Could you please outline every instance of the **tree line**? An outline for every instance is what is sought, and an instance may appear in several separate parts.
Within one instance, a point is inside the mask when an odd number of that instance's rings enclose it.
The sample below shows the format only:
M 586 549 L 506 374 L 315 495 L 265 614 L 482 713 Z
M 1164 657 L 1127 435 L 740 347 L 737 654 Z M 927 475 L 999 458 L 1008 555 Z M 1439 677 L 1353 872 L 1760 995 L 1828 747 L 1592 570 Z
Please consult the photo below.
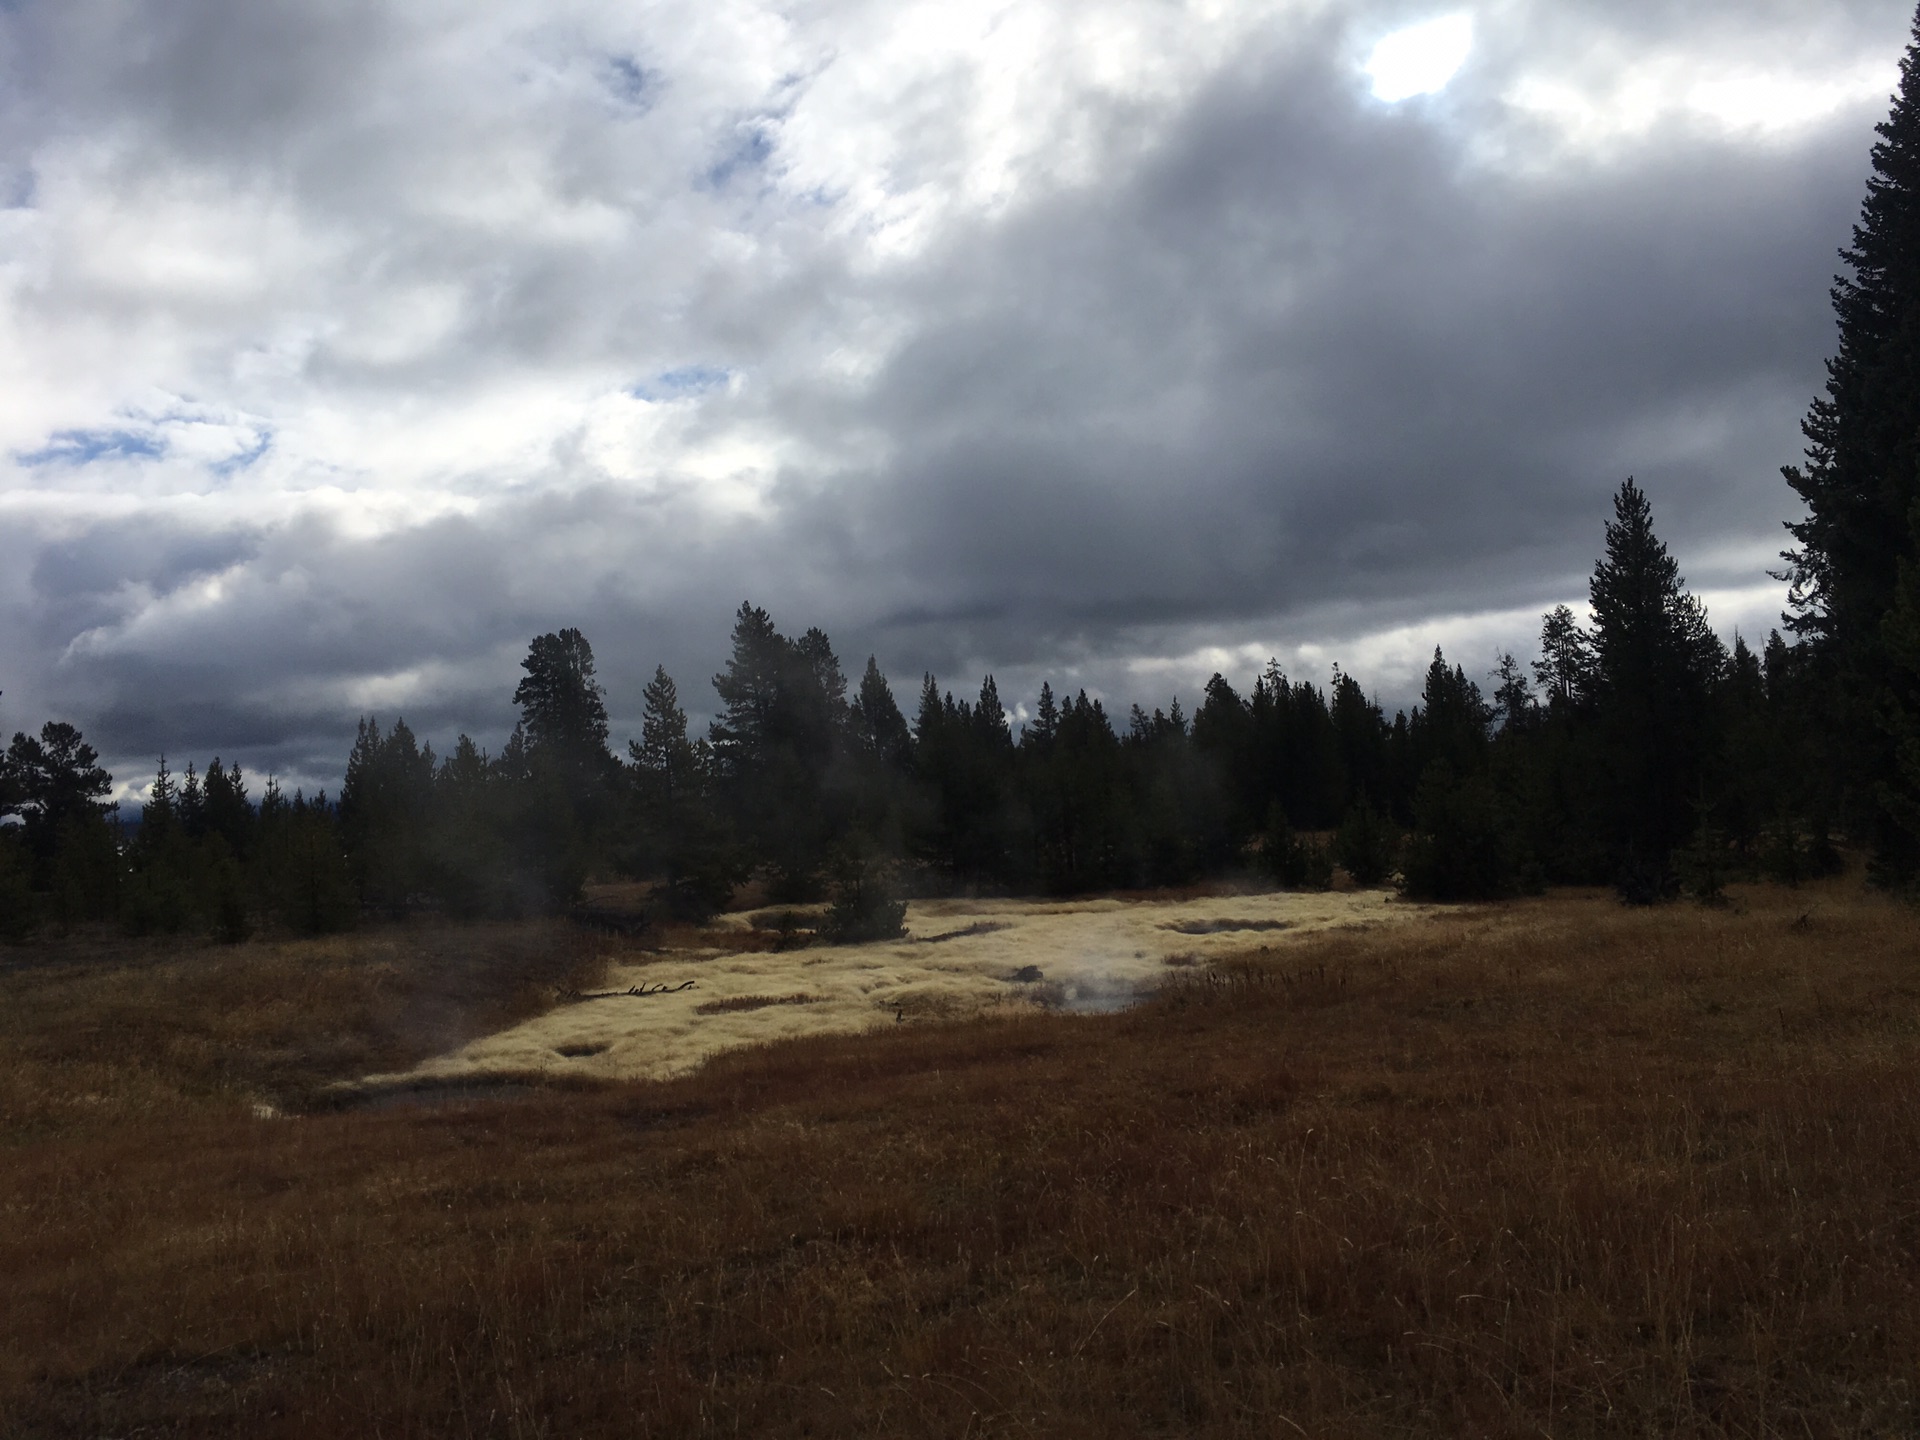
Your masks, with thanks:
M 1436 650 L 1418 704 L 1389 718 L 1353 677 L 1336 668 L 1325 687 L 1269 664 L 1244 692 L 1216 673 L 1196 706 L 1110 714 L 1100 698 L 1043 687 L 1018 734 L 993 676 L 962 697 L 924 675 L 910 717 L 872 656 L 854 684 L 821 629 L 786 636 L 763 608 L 740 606 L 705 735 L 692 735 L 676 682 L 660 668 L 645 689 L 641 733 L 616 757 L 590 643 L 573 628 L 533 640 L 514 696 L 521 721 L 496 755 L 463 734 L 442 758 L 401 720 L 361 720 L 338 798 L 285 796 L 271 780 L 256 801 L 240 768 L 217 759 L 177 777 L 163 760 L 135 827 L 118 830 L 105 801 L 113 784 L 78 731 L 61 723 L 13 739 L 0 774 L 0 894 L 15 925 L 111 917 L 137 934 L 197 928 L 238 939 L 264 923 L 307 932 L 426 909 L 474 918 L 566 909 L 594 875 L 648 880 L 658 914 L 697 920 L 755 876 L 775 901 L 836 900 L 835 925 L 846 935 L 897 929 L 900 890 L 1056 894 L 1184 885 L 1222 874 L 1261 870 L 1280 885 L 1328 885 L 1337 865 L 1362 885 L 1396 879 L 1411 895 L 1439 899 L 1492 898 L 1555 883 L 1616 884 L 1629 898 L 1655 900 L 1686 885 L 1710 895 L 1732 874 L 1766 872 L 1789 880 L 1834 866 L 1837 814 L 1815 648 L 1771 634 L 1761 652 L 1720 642 L 1655 531 L 1647 497 L 1630 478 L 1619 490 L 1590 588 L 1590 625 L 1559 606 L 1543 618 L 1538 658 L 1503 657 L 1484 687 Z

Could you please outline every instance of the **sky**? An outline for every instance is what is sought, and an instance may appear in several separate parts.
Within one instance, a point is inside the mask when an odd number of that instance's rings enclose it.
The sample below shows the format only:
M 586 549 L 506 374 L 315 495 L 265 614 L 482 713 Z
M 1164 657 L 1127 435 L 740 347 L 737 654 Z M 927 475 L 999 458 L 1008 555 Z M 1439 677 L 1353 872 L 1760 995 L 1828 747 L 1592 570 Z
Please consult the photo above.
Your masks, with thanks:
M 78 723 L 124 784 L 216 755 L 293 784 L 336 786 L 358 717 L 403 718 L 443 749 L 460 730 L 497 749 L 529 639 L 574 625 L 593 643 L 619 746 L 638 732 L 641 686 L 664 663 L 699 723 L 743 599 L 793 634 L 820 625 L 854 676 L 873 653 L 909 712 L 924 671 L 965 695 L 991 671 L 1018 719 L 1044 679 L 1126 705 L 1193 704 L 1216 669 L 1244 689 L 1268 659 L 1321 684 L 1338 663 L 1391 707 L 1412 703 L 1434 645 L 1481 678 L 1505 648 L 1529 659 L 1544 609 L 1583 602 L 1614 489 L 1631 473 L 1719 631 L 1763 639 L 1785 597 L 1770 577 L 1795 500 L 1781 478 L 1835 337 L 1828 298 L 1913 19 L 1907 0 L 1487 0 L 1478 4 L 1201 0 L 0 0 L 0 728 Z

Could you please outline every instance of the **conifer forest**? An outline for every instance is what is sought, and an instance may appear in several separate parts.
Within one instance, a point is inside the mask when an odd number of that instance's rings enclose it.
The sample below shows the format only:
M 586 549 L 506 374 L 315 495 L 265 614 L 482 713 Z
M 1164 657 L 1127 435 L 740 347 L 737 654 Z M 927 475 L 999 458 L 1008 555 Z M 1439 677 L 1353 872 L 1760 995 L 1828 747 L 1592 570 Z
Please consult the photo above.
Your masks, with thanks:
M 1362 886 L 1396 882 L 1417 899 L 1488 900 L 1557 884 L 1612 885 L 1631 901 L 1714 894 L 1734 876 L 1798 879 L 1832 871 L 1841 838 L 1866 839 L 1888 884 L 1912 880 L 1913 842 L 1897 747 L 1874 725 L 1833 723 L 1836 704 L 1898 720 L 1896 687 L 1877 699 L 1836 677 L 1845 612 L 1802 611 L 1806 638 L 1723 645 L 1656 532 L 1649 498 L 1630 478 L 1619 487 L 1591 581 L 1589 626 L 1562 605 L 1542 617 L 1538 654 L 1476 679 L 1436 650 L 1417 706 L 1389 718 L 1356 678 L 1337 669 L 1325 686 L 1270 666 L 1242 689 L 1217 673 L 1194 703 L 1112 716 L 1099 699 L 1042 688 L 1018 736 L 992 675 L 962 696 L 927 674 L 905 708 L 872 657 L 855 684 L 820 629 L 787 636 L 763 609 L 742 604 L 715 688 L 718 714 L 704 735 L 691 735 L 677 682 L 660 669 L 646 687 L 642 733 L 615 754 L 589 639 L 571 628 L 532 640 L 514 698 L 522 720 L 496 754 L 463 734 L 445 757 L 419 741 L 402 716 L 364 718 L 337 797 L 259 789 L 238 765 L 161 762 L 136 826 L 119 827 L 103 801 L 113 784 L 78 730 L 58 722 L 15 736 L 6 754 L 5 911 L 12 927 L 111 918 L 136 934 L 200 930 L 241 939 L 266 922 L 309 934 L 344 927 L 363 915 L 515 916 L 568 910 L 594 874 L 652 881 L 663 914 L 703 919 L 757 872 L 777 900 L 834 899 L 847 933 L 898 926 L 896 900 L 906 892 L 1057 895 L 1161 887 L 1252 870 L 1288 887 L 1327 886 L 1337 865 Z M 1828 574 L 1809 521 L 1797 562 L 1806 576 Z M 1892 651 L 1908 612 L 1894 609 L 1872 644 Z

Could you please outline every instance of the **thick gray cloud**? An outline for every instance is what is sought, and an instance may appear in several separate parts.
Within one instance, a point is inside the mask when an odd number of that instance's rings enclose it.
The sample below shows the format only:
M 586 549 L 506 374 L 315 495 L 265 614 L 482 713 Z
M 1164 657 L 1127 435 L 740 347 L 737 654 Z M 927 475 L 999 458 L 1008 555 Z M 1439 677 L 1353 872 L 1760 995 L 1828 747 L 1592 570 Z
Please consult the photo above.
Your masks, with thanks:
M 1436 640 L 1474 669 L 1527 638 L 1542 607 L 1582 595 L 1611 490 L 1631 471 L 1722 628 L 1765 626 L 1782 599 L 1765 574 L 1791 500 L 1780 478 L 1833 333 L 1824 292 L 1853 214 L 1909 17 L 1903 4 L 1580 4 L 1501 0 L 1473 6 L 1474 48 L 1444 90 L 1391 105 L 1370 96 L 1362 66 L 1376 39 L 1439 11 L 1402 4 L 1017 4 L 509 3 L 26 0 L 1 16 L 0 383 L 0 685 L 9 729 L 55 712 L 78 720 L 130 779 L 160 750 L 330 783 L 360 713 L 399 714 L 442 741 L 463 728 L 497 745 L 527 638 L 566 624 L 587 630 L 624 730 L 658 661 L 697 707 L 742 596 L 832 633 L 851 669 L 876 652 L 907 700 L 921 670 L 1027 697 L 1043 675 L 1150 705 L 1273 656 L 1316 675 L 1334 658 L 1398 701 Z

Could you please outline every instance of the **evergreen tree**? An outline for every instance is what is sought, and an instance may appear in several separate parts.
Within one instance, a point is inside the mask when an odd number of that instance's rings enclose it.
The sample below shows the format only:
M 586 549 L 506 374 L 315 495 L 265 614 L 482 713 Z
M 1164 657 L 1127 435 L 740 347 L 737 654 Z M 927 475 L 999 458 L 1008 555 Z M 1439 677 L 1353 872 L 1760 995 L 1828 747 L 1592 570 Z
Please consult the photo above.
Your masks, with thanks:
M 779 634 L 767 612 L 744 602 L 737 613 L 727 669 L 713 678 L 723 708 L 709 728 L 719 791 L 734 828 L 752 861 L 770 867 L 775 893 L 780 900 L 808 900 L 819 892 L 821 869 L 834 837 L 844 828 L 852 800 L 843 781 L 846 753 L 856 745 L 846 697 L 846 680 L 826 634 L 815 628 L 794 642 Z
M 71 818 L 89 815 L 103 819 L 109 808 L 105 800 L 112 790 L 112 776 L 98 763 L 98 754 L 73 725 L 48 721 L 35 738 L 16 732 L 6 754 L 6 765 L 13 812 L 22 818 L 27 846 L 46 863 L 50 863 L 61 828 Z
M 278 906 L 282 920 L 292 929 L 301 934 L 328 933 L 350 927 L 358 910 L 344 846 L 338 811 L 323 791 L 309 799 L 299 789 L 286 809 L 281 836 Z
M 1015 748 L 994 676 L 983 678 L 977 703 L 941 696 L 930 675 L 924 683 L 915 749 L 916 768 L 930 804 L 918 842 L 922 855 L 964 885 L 1008 884 L 1020 870 L 1018 834 L 1025 827 L 1016 812 L 1014 789 Z
M 1025 782 L 1032 813 L 1032 845 L 1037 876 L 1042 887 L 1055 893 L 1087 892 L 1135 883 L 1138 872 L 1127 782 L 1126 755 L 1101 702 L 1081 691 L 1060 710 L 1057 730 L 1050 742 L 1036 744 Z
M 1446 761 L 1438 761 L 1424 772 L 1414 802 L 1415 825 L 1403 853 L 1402 882 L 1407 895 L 1424 900 L 1453 901 L 1497 899 L 1514 893 L 1520 886 L 1524 856 L 1522 838 L 1505 800 L 1485 773 L 1456 774 Z
M 19 826 L 0 826 L 0 941 L 16 943 L 29 939 L 39 922 L 39 906 L 31 883 L 30 862 L 19 836 Z
M 1531 667 L 1550 708 L 1558 710 L 1576 707 L 1588 699 L 1592 686 L 1594 663 L 1591 637 L 1578 623 L 1569 607 L 1563 604 L 1557 606 L 1544 617 L 1540 637 L 1540 656 Z
M 1024 728 L 1021 742 L 1023 749 L 1030 743 L 1036 751 L 1043 750 L 1051 744 L 1058 732 L 1059 724 L 1059 708 L 1049 682 L 1043 681 L 1038 697 L 1034 721 Z
M 207 769 L 203 787 L 206 829 L 209 834 L 219 836 L 237 858 L 244 861 L 251 849 L 255 813 L 247 793 L 246 782 L 238 763 L 226 768 L 217 755 Z
M 518 856 L 520 875 L 532 901 L 560 909 L 576 901 L 614 821 L 614 783 L 619 768 L 608 747 L 608 718 L 590 644 L 579 630 L 571 628 L 534 638 L 521 665 L 526 673 L 512 697 L 521 710 L 519 752 L 506 757 L 520 776 L 509 826 Z
M 1592 577 L 1594 700 L 1610 801 L 1606 821 L 1619 879 L 1640 894 L 1664 888 L 1672 852 L 1687 842 L 1695 826 L 1716 743 L 1714 697 L 1726 652 L 1708 625 L 1704 606 L 1686 590 L 1676 562 L 1654 532 L 1650 504 L 1630 476 L 1614 496 L 1615 517 L 1605 528 L 1605 552 Z
M 901 938 L 905 933 L 906 902 L 899 892 L 892 857 L 870 847 L 858 833 L 837 848 L 832 867 L 831 905 L 822 924 L 823 937 L 835 943 L 860 943 Z
M 36 738 L 16 733 L 4 759 L 10 808 L 21 820 L 22 857 L 31 887 L 50 896 L 52 916 L 62 923 L 111 915 L 117 902 L 119 871 L 117 845 L 107 819 L 112 779 L 78 729 L 63 722 L 47 722 Z
M 1246 836 L 1237 830 L 1227 796 L 1228 775 L 1218 756 L 1201 748 L 1176 696 L 1165 713 L 1157 709 L 1149 716 L 1136 705 L 1123 749 L 1129 764 L 1129 800 L 1141 881 L 1153 885 L 1184 885 L 1204 874 L 1228 870 L 1240 857 Z
M 1437 645 L 1424 682 L 1421 706 L 1416 708 L 1410 720 L 1410 737 L 1416 769 L 1422 774 L 1436 765 L 1445 765 L 1457 778 L 1477 774 L 1485 768 L 1488 751 L 1489 729 L 1494 713 L 1486 703 L 1477 684 L 1468 679 L 1459 664 L 1449 667 Z
M 1498 786 L 1511 805 L 1515 823 L 1521 827 L 1526 862 L 1544 882 L 1599 885 L 1614 877 L 1613 844 L 1605 835 L 1611 780 L 1594 731 L 1595 664 L 1592 638 L 1566 605 L 1558 605 L 1542 618 L 1539 657 L 1529 666 L 1543 698 L 1530 709 L 1523 729 L 1503 726 L 1493 754 Z
M 427 842 L 427 880 L 446 912 L 465 918 L 522 913 L 522 897 L 510 866 L 507 834 L 513 783 L 471 738 L 462 732 L 433 778 Z
M 1786 555 L 1793 585 L 1789 626 L 1824 650 L 1833 675 L 1826 722 L 1845 742 L 1840 758 L 1849 784 L 1848 819 L 1871 842 L 1875 875 L 1887 884 L 1910 885 L 1920 878 L 1920 18 L 1917 13 L 1912 41 L 1902 60 L 1900 88 L 1870 156 L 1873 170 L 1850 247 L 1840 253 L 1851 273 L 1836 278 L 1831 294 L 1838 325 L 1838 346 L 1828 365 L 1826 393 L 1813 401 L 1802 428 L 1808 442 L 1805 465 L 1783 472 L 1808 509 L 1805 519 L 1787 526 L 1797 543 Z
M 875 658 L 870 656 L 853 706 L 852 723 L 857 743 L 864 752 L 904 772 L 911 765 L 911 736 L 907 723 Z
M 744 601 L 736 615 L 730 654 L 724 670 L 712 680 L 724 708 L 710 726 L 710 740 L 723 775 L 743 785 L 763 763 L 777 740 L 776 728 L 787 646 L 765 610 Z
M 1369 699 L 1357 681 L 1335 665 L 1330 697 L 1330 717 L 1336 737 L 1346 786 L 1341 809 L 1348 814 L 1357 806 L 1379 807 L 1385 803 L 1391 782 L 1388 748 L 1389 729 L 1380 705 Z
M 912 733 L 875 658 L 870 656 L 855 699 L 849 709 L 850 752 L 833 777 L 835 785 L 845 792 L 845 829 L 860 836 L 860 844 L 895 859 L 903 853 L 916 805 Z
M 1721 743 L 1711 760 L 1708 790 L 1713 798 L 1707 819 L 1742 864 L 1752 859 L 1762 830 L 1781 807 L 1774 794 L 1780 782 L 1777 751 L 1761 660 L 1737 633 L 1716 698 L 1715 726 Z
M 1264 821 L 1263 800 L 1255 761 L 1252 717 L 1245 702 L 1223 676 L 1215 672 L 1206 685 L 1203 701 L 1192 721 L 1193 750 L 1209 765 L 1222 798 L 1222 865 L 1231 865 L 1243 855 Z M 1341 733 L 1345 744 L 1345 725 Z
M 606 765 L 609 724 L 602 690 L 597 681 L 591 645 L 577 628 L 535 637 L 521 666 L 527 673 L 515 690 L 513 701 L 520 709 L 528 740 L 534 748 L 550 751 L 570 765 L 593 771 Z
M 1536 717 L 1538 706 L 1524 668 L 1511 653 L 1503 653 L 1494 677 L 1499 682 L 1495 687 L 1492 712 L 1503 736 L 1515 738 L 1529 729 Z
M 736 878 L 735 867 L 707 795 L 709 767 L 701 748 L 688 739 L 686 712 L 679 706 L 676 686 L 661 666 L 645 690 L 642 739 L 629 745 L 635 804 L 635 866 L 641 873 L 660 879 L 660 897 L 667 913 L 679 919 L 702 920 L 726 903 Z
M 157 772 L 142 807 L 141 821 L 131 855 L 132 865 L 121 907 L 121 923 L 133 935 L 178 933 L 192 920 L 191 847 L 179 818 L 179 790 L 164 754 L 159 757 Z
M 1437 646 L 1422 691 L 1422 704 L 1413 711 L 1408 728 L 1409 753 L 1418 779 L 1412 806 L 1413 827 L 1403 854 L 1403 884 L 1409 894 L 1422 899 L 1457 900 L 1497 898 L 1517 890 L 1525 846 L 1514 822 L 1512 804 L 1490 776 L 1492 749 L 1489 731 L 1496 713 L 1459 664 L 1449 667 Z
M 361 720 L 354 747 L 348 758 L 339 807 L 340 832 L 361 899 L 393 916 L 402 915 L 433 891 L 430 845 L 436 763 L 430 746 L 422 748 L 402 717 L 384 735 L 375 717 Z
M 1333 857 L 1357 885 L 1368 887 L 1380 884 L 1392 875 L 1397 861 L 1399 841 L 1390 824 L 1364 799 L 1351 811 L 1338 832 L 1333 845 Z
M 177 817 L 181 828 L 190 840 L 199 841 L 205 834 L 205 806 L 203 788 L 193 762 L 189 761 L 177 798 Z

